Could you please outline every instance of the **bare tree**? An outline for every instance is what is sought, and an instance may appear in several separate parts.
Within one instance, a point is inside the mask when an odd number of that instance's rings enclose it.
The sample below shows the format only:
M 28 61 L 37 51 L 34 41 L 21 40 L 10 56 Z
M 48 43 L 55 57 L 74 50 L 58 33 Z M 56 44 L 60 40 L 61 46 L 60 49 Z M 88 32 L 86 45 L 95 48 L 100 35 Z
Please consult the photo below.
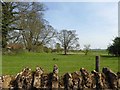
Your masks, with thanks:
M 39 45 L 43 45 L 41 46 L 48 44 L 51 40 L 51 38 L 55 35 L 54 28 L 50 25 L 49 24 L 43 17 L 44 16 L 44 12 L 46 9 L 46 8 L 43 3 L 33 2 L 13 2 L 15 3 L 9 2 L 3 2 L 2 5 L 3 10 L 2 11 L 2 39 L 3 48 L 5 48 L 8 42 L 11 43 L 16 43 L 20 42 L 24 44 L 25 48 L 29 50 L 27 51 L 30 51 L 35 47 Z
M 2 28 L 2 47 L 5 48 L 7 44 L 7 43 L 11 42 L 15 42 L 21 40 L 23 34 L 23 30 L 24 31 L 30 30 L 29 28 L 33 29 L 35 27 L 35 23 L 37 25 L 36 26 L 41 23 L 42 25 L 43 23 L 43 14 L 44 16 L 43 12 L 47 9 L 45 9 L 44 4 L 36 2 L 2 2 L 4 1 L 0 2 L 2 5 L 2 17 L 0 17 L 2 21 L 0 24 L 1 24 Z M 36 23 L 36 21 L 36 20 L 34 21 L 35 18 L 38 19 Z M 39 17 L 41 19 L 39 19 L 35 17 Z M 21 22 L 23 25 L 25 26 L 21 26 Z M 24 21 L 23 23 L 23 20 L 27 22 L 25 23 Z M 25 24 L 28 22 L 29 22 L 31 23 Z M 31 29 L 31 32 L 35 32 L 33 31 Z M 40 24 L 39 27 L 41 26 Z M 30 39 L 31 41 L 31 38 Z
M 45 25 L 45 26 L 41 31 L 39 37 L 39 42 L 41 42 L 41 44 L 45 45 L 50 44 L 50 43 L 53 38 L 54 37 L 55 37 L 56 30 L 55 32 L 55 30 L 51 25 L 47 24 L 49 25 Z
M 84 44 L 84 51 L 85 55 L 87 55 L 90 49 L 90 44 L 86 44 L 85 46 Z
M 59 53 L 61 50 L 61 45 L 58 43 L 56 43 L 55 48 L 57 53 Z
M 78 51 L 80 50 L 80 44 L 78 44 L 80 43 L 76 44 L 75 50 Z
M 74 30 L 68 30 L 70 31 L 66 30 L 64 30 L 60 31 L 57 35 L 57 37 L 61 44 L 64 49 L 64 54 L 66 55 L 68 50 L 74 48 L 75 48 L 78 43 L 78 39 L 79 39 L 76 34 L 76 31 Z
M 43 3 L 35 2 L 2 2 L 2 17 L 0 17 L 2 19 L 2 23 L 1 21 L 0 25 L 2 25 L 2 47 L 4 48 L 6 47 L 8 43 L 20 43 L 24 44 L 24 47 L 29 51 L 33 50 L 34 49 L 38 46 L 43 46 L 43 47 L 50 43 L 51 39 L 54 37 L 55 33 L 55 32 L 54 28 L 50 25 L 49 24 L 44 18 L 44 12 L 47 8 L 45 7 Z

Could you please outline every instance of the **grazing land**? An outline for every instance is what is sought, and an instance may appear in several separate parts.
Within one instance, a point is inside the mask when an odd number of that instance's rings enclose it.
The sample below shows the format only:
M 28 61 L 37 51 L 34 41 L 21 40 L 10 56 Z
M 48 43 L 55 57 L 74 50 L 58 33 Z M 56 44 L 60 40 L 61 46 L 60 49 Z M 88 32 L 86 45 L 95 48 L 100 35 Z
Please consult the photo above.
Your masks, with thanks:
M 42 67 L 43 68 L 45 72 L 51 72 L 53 69 L 53 65 L 56 64 L 58 65 L 59 69 L 59 74 L 62 75 L 67 72 L 70 72 L 79 71 L 80 68 L 83 67 L 90 71 L 95 69 L 95 57 L 96 55 L 100 55 L 100 71 L 103 67 L 107 67 L 111 69 L 115 72 L 119 71 L 118 70 L 118 57 L 116 57 L 108 56 L 106 51 L 92 51 L 87 54 L 89 55 L 84 55 L 84 53 L 82 52 L 72 54 L 74 53 L 72 53 L 68 55 L 64 55 L 55 53 L 24 53 L 13 55 L 3 55 L 2 58 L 2 73 L 3 75 L 8 74 L 14 75 L 21 71 L 24 67 L 28 67 L 32 69 L 33 70 L 35 70 L 35 67 L 38 66 Z

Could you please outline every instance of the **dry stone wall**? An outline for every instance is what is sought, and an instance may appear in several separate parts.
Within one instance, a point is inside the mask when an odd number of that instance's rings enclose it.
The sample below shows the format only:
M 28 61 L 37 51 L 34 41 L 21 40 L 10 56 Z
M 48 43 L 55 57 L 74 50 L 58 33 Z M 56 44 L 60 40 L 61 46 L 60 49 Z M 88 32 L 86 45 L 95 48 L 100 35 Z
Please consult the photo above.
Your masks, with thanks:
M 66 73 L 62 76 L 59 76 L 59 69 L 57 65 L 55 64 L 51 73 L 45 73 L 43 69 L 40 67 L 36 67 L 36 70 L 34 71 L 33 72 L 30 68 L 26 67 L 19 73 L 14 76 L 10 75 L 1 76 L 0 79 L 0 86 L 1 90 L 3 87 L 4 89 L 7 88 L 14 90 L 20 89 L 23 90 L 28 90 L 47 89 L 49 90 L 56 89 L 75 90 L 79 90 L 88 88 L 91 89 L 111 89 L 120 90 L 120 72 L 116 73 L 115 73 L 111 70 L 110 69 L 105 67 L 102 69 L 102 73 L 97 72 L 94 70 L 89 73 L 85 68 L 80 68 L 80 70 L 72 73 Z

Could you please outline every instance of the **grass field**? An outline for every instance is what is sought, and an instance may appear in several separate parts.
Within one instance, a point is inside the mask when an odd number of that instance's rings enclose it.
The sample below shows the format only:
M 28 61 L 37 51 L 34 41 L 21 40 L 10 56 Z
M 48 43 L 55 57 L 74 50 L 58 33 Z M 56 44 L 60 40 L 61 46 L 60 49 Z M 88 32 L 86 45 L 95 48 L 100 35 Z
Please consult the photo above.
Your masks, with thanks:
M 35 70 L 35 67 L 38 66 L 42 67 L 45 71 L 46 72 L 51 72 L 53 68 L 53 65 L 56 64 L 58 65 L 59 69 L 59 71 L 60 75 L 61 75 L 67 72 L 79 71 L 80 68 L 83 67 L 90 71 L 94 69 L 95 67 L 95 56 L 98 55 L 102 55 L 104 56 L 100 57 L 100 70 L 104 67 L 108 67 L 114 71 L 115 72 L 119 71 L 118 70 L 118 57 L 111 57 L 105 56 L 106 54 L 106 52 L 101 52 L 102 51 L 98 52 L 92 52 L 87 55 L 84 55 L 83 53 L 68 55 L 62 55 L 54 53 L 50 54 L 52 53 L 25 53 L 14 55 L 3 55 L 2 58 L 2 72 L 3 76 L 5 74 L 12 74 L 14 75 L 21 71 L 24 67 L 28 66 L 29 67 L 33 70 Z M 53 59 L 56 58 L 55 60 Z

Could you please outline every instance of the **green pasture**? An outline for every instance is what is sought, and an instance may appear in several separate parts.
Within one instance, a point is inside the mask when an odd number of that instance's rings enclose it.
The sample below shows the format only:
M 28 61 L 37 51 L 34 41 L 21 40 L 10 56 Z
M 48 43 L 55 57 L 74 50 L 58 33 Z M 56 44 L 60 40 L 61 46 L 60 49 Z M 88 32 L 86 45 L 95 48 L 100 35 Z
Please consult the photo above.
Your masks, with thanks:
M 53 66 L 55 64 L 57 64 L 59 68 L 59 71 L 60 75 L 65 74 L 63 73 L 70 72 L 79 71 L 80 68 L 83 67 L 90 71 L 95 69 L 95 56 L 97 55 L 101 55 L 100 60 L 100 70 L 104 67 L 108 67 L 114 71 L 115 72 L 119 71 L 118 70 L 118 57 L 114 57 L 108 56 L 106 52 L 104 51 L 99 51 L 101 52 L 93 51 L 95 52 L 91 52 L 87 55 L 83 55 L 85 54 L 82 52 L 66 55 L 59 54 L 55 53 L 24 53 L 13 55 L 3 55 L 2 58 L 2 73 L 3 75 L 8 74 L 12 74 L 14 75 L 21 71 L 24 67 L 28 67 L 32 69 L 33 70 L 35 70 L 35 67 L 38 66 L 42 67 L 43 68 L 45 72 L 52 72 Z

